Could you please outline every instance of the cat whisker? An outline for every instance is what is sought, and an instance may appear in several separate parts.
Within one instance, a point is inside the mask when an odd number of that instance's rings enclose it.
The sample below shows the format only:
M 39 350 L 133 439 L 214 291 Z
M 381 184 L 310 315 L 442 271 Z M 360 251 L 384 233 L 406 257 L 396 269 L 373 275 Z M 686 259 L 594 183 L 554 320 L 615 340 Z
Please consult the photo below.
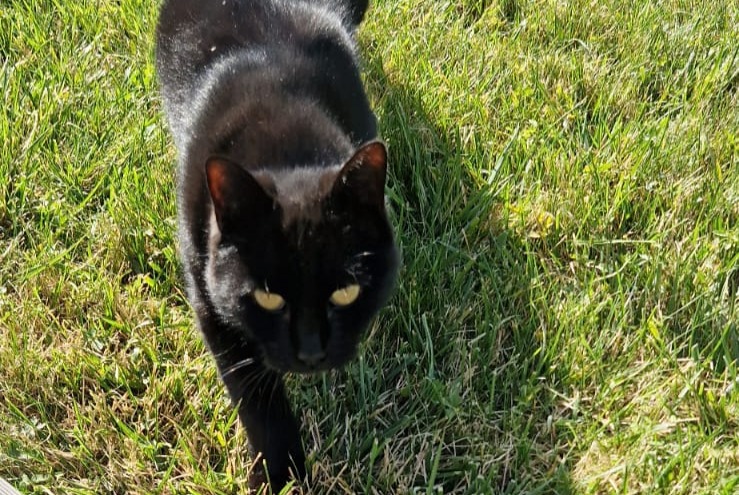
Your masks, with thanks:
M 247 367 L 252 365 L 256 362 L 254 358 L 247 358 L 239 361 L 223 370 L 222 377 L 224 378 L 233 373 L 239 370 Z
M 238 344 L 239 343 L 235 343 L 223 351 L 217 353 L 213 352 L 213 356 L 216 360 L 224 356 L 233 350 Z
M 238 394 L 234 395 L 240 398 L 239 402 L 243 405 L 248 405 L 251 400 L 253 393 L 253 388 L 247 395 L 246 391 L 250 388 L 250 384 L 255 381 L 256 377 L 257 379 L 261 373 L 261 372 L 256 375 L 248 375 L 239 383 L 238 388 Z
M 364 251 L 353 256 L 346 265 L 345 268 L 348 274 L 349 274 L 355 278 L 359 278 L 361 275 L 365 274 L 366 270 L 362 263 L 364 259 L 376 256 L 377 253 L 372 251 Z
M 272 388 L 268 402 L 268 405 L 271 405 L 274 399 L 274 396 L 276 392 L 280 382 L 280 380 L 276 379 L 277 380 L 273 380 Z
M 271 372 L 264 368 L 254 374 L 251 374 L 245 377 L 239 385 L 240 391 L 239 396 L 241 396 L 243 401 L 247 403 L 251 401 L 255 393 L 260 392 L 260 389 L 263 384 L 262 382 L 270 376 Z
M 370 251 L 364 251 L 353 256 L 351 260 L 353 261 L 362 259 L 368 257 L 377 255 L 375 254 L 377 253 Z

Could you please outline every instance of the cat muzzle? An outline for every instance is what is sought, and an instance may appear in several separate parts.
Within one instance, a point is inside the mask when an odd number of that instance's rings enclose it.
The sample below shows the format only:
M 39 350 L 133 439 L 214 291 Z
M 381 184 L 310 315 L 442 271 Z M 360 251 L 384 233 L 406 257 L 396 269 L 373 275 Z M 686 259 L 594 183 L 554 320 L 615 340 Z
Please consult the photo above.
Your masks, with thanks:
M 322 363 L 326 358 L 326 354 L 318 332 L 311 332 L 309 333 L 302 333 L 299 337 L 299 346 L 297 354 L 297 359 L 301 362 L 310 367 L 315 367 Z

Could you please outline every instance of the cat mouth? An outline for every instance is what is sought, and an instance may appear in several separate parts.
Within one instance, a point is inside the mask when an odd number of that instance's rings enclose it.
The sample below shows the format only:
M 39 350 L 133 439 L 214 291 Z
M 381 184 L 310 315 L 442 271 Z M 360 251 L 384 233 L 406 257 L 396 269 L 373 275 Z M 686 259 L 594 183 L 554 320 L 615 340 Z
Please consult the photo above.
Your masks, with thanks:
M 325 358 L 317 362 L 305 362 L 301 360 L 296 356 L 288 360 L 283 355 L 277 359 L 273 359 L 269 354 L 265 354 L 264 359 L 266 366 L 281 373 L 306 374 L 304 375 L 318 374 L 333 370 L 342 368 L 350 361 L 354 354 L 353 352 L 352 355 L 342 359 Z
M 309 365 L 297 362 L 289 363 L 279 362 L 281 363 L 275 363 L 271 360 L 265 360 L 267 366 L 281 373 L 304 374 L 308 375 L 313 374 L 319 374 L 337 368 L 341 366 L 336 366 L 326 363 L 322 363 L 314 365 Z

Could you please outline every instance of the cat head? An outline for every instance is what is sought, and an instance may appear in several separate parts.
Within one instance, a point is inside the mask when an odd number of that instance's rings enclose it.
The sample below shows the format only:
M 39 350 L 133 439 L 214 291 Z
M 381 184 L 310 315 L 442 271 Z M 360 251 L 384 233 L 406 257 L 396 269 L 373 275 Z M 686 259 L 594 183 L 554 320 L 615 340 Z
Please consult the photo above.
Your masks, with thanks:
M 309 372 L 342 366 L 355 355 L 357 344 L 373 317 L 386 301 L 395 279 L 398 257 L 391 228 L 385 212 L 384 193 L 387 159 L 385 147 L 380 141 L 363 145 L 342 167 L 304 167 L 287 170 L 251 172 L 223 157 L 210 157 L 206 166 L 207 183 L 213 206 L 212 230 L 206 280 L 209 295 L 217 312 L 227 324 L 241 333 L 246 343 L 259 345 L 266 365 L 281 371 Z

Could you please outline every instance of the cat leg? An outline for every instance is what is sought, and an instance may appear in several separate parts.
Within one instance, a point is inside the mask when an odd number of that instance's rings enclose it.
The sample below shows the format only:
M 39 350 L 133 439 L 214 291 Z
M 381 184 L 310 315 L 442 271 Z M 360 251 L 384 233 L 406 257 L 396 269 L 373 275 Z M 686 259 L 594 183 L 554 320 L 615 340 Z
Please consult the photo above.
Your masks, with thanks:
M 261 458 L 266 465 L 268 478 L 271 486 L 277 492 L 289 481 L 291 472 L 298 481 L 305 477 L 305 458 L 300 435 L 298 423 L 293 414 L 285 392 L 282 377 L 271 371 L 265 371 L 267 374 L 260 385 L 251 390 L 244 390 L 239 407 L 239 416 L 246 428 L 252 455 L 261 454 Z M 260 467 L 252 471 L 254 480 L 249 483 L 253 487 L 263 484 L 264 470 Z M 249 398 L 253 394 L 257 394 L 258 398 Z
M 292 412 L 281 375 L 267 368 L 251 356 L 246 356 L 242 348 L 237 352 L 233 351 L 234 355 L 228 356 L 229 352 L 218 357 L 218 364 L 224 382 L 234 403 L 238 404 L 240 419 L 246 430 L 251 452 L 254 457 L 261 454 L 261 460 L 251 473 L 249 484 L 251 488 L 257 488 L 268 480 L 274 491 L 278 491 L 291 479 L 291 472 L 298 481 L 305 477 L 305 458 L 298 423 Z M 262 468 L 266 463 L 267 472 Z
M 252 459 L 261 456 L 259 463 L 252 469 L 248 487 L 256 489 L 268 480 L 275 494 L 291 479 L 291 473 L 298 480 L 305 478 L 305 459 L 298 423 L 291 410 L 281 375 L 265 367 L 256 346 L 245 343 L 241 333 L 223 324 L 207 308 L 205 304 L 196 304 L 201 300 L 194 296 L 198 325 L 210 350 L 214 357 L 221 377 L 234 404 L 238 406 L 239 419 L 246 430 Z

